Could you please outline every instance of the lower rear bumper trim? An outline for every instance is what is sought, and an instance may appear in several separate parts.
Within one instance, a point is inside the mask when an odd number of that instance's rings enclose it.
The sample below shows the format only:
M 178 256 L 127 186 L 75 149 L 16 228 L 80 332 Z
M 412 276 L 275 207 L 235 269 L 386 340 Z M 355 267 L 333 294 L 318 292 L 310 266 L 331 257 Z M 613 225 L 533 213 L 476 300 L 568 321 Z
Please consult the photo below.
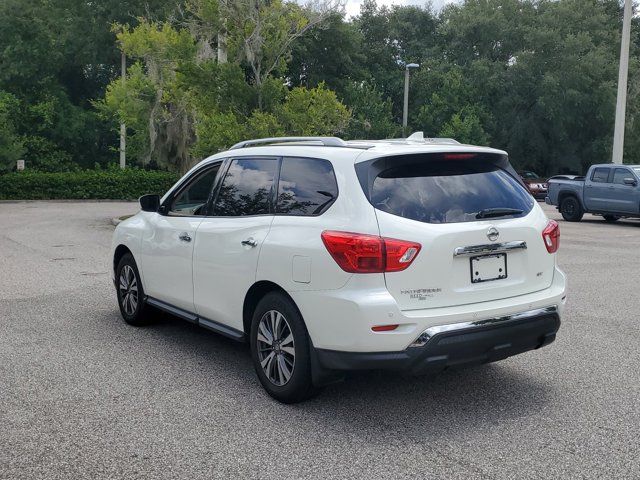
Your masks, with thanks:
M 520 314 L 491 321 L 465 323 L 441 326 L 438 331 L 432 331 L 423 344 L 410 347 L 401 352 L 351 352 L 317 349 L 316 353 L 319 362 L 324 368 L 336 370 L 360 370 L 383 369 L 399 370 L 418 375 L 437 372 L 449 367 L 497 361 L 527 351 L 543 347 L 553 342 L 560 325 L 560 319 L 556 307 L 549 307 Z

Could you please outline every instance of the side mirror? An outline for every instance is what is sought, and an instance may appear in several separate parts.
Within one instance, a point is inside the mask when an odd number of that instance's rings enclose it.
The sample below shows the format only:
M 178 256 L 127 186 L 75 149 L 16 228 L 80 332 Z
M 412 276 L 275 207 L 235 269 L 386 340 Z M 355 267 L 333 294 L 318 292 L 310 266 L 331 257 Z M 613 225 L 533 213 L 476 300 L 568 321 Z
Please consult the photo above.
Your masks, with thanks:
M 157 212 L 159 208 L 160 204 L 160 195 L 149 194 L 139 197 L 139 201 L 142 211 L 149 212 Z
M 628 177 L 623 179 L 624 184 L 627 185 L 633 186 L 637 186 L 638 183 L 637 182 L 634 178 Z

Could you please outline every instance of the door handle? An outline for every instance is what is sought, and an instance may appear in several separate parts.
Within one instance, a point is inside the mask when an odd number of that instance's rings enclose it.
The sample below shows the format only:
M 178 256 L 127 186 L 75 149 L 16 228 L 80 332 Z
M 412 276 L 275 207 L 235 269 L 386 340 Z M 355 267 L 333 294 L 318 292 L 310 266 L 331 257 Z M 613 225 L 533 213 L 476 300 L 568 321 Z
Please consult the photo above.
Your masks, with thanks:
M 190 242 L 191 240 L 191 238 L 188 233 L 184 232 L 183 232 L 179 235 L 179 239 L 182 241 L 186 242 Z
M 241 243 L 243 246 L 256 247 L 258 244 L 257 240 L 256 242 L 252 237 L 249 237 L 248 239 L 241 241 Z

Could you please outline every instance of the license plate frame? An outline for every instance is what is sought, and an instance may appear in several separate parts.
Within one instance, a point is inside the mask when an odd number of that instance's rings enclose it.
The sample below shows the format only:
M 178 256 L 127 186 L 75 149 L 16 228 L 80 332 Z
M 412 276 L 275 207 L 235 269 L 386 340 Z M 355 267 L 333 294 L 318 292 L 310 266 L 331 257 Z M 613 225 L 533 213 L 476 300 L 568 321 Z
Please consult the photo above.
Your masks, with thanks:
M 482 283 L 499 280 L 506 279 L 508 275 L 507 264 L 507 253 L 495 253 L 493 254 L 474 256 L 470 258 L 470 273 L 471 283 L 474 284 Z

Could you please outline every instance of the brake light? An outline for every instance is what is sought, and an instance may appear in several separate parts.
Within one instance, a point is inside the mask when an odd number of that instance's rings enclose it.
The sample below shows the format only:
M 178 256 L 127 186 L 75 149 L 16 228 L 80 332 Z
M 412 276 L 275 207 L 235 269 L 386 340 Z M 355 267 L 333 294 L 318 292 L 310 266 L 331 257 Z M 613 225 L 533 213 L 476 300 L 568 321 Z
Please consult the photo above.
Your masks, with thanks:
M 477 156 L 477 154 L 471 153 L 446 153 L 442 155 L 442 156 L 444 160 L 467 160 L 473 158 Z
M 543 240 L 546 248 L 549 253 L 554 253 L 558 251 L 560 240 L 560 231 L 558 223 L 554 220 L 550 220 L 545 228 L 542 233 Z
M 326 248 L 338 265 L 345 271 L 352 273 L 376 273 L 402 271 L 411 264 L 421 249 L 421 245 L 417 243 L 371 235 L 336 231 L 323 231 L 321 237 Z

